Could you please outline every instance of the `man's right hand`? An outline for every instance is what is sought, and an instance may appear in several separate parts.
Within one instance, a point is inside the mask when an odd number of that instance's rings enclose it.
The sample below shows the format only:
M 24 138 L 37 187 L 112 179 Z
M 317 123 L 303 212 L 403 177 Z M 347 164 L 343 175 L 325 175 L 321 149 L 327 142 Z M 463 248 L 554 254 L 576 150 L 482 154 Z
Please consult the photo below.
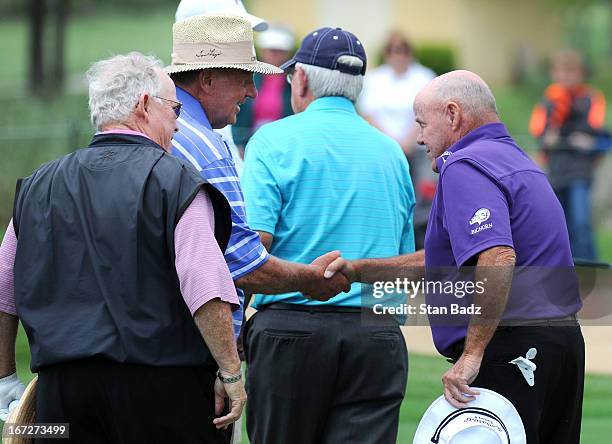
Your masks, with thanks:
M 351 283 L 343 274 L 336 274 L 335 276 L 328 278 L 325 277 L 326 270 L 331 263 L 341 257 L 340 251 L 332 251 L 315 259 L 311 265 L 314 273 L 311 279 L 307 279 L 303 284 L 302 292 L 306 296 L 316 300 L 325 301 L 342 292 L 349 292 Z
M 12 374 L 0 379 L 0 420 L 5 422 L 10 412 L 18 405 L 13 401 L 19 401 L 26 388 L 24 384 L 19 380 L 16 373 Z M 10 408 L 11 404 L 13 408 Z
M 213 422 L 218 429 L 225 429 L 231 424 L 238 420 L 241 416 L 247 397 L 243 382 L 242 380 L 230 383 L 224 383 L 217 377 L 215 381 L 214 389 L 215 395 L 215 414 L 220 416 L 225 405 L 225 399 L 229 397 L 230 408 L 230 412 L 223 416 L 214 419 Z
M 356 270 L 352 262 L 340 256 L 330 263 L 326 268 L 324 275 L 325 279 L 330 279 L 338 273 L 342 273 L 346 277 L 350 283 L 356 282 L 358 279 Z

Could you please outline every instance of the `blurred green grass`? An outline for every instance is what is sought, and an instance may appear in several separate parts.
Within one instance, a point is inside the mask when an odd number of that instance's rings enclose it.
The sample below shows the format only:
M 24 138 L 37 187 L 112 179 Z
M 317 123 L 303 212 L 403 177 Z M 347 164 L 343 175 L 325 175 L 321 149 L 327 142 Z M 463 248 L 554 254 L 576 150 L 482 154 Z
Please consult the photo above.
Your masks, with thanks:
M 610 263 L 612 263 L 612 232 L 608 231 L 600 231 L 596 234 L 596 241 L 600 260 Z
M 443 358 L 410 354 L 409 361 L 409 380 L 405 398 L 400 413 L 400 423 L 398 443 L 411 443 L 421 417 L 431 402 L 441 394 L 441 376 L 451 367 Z M 599 375 L 587 375 L 585 381 L 585 391 L 583 409 L 582 434 L 581 439 L 581 444 L 602 443 L 601 436 L 611 436 L 612 430 L 612 377 Z
M 433 400 L 441 395 L 441 376 L 451 367 L 441 356 L 427 356 L 414 353 L 409 354 L 409 374 L 406 395 L 401 408 L 398 438 L 397 442 L 404 444 L 411 442 L 421 417 Z M 586 375 L 585 386 L 581 444 L 600 444 L 603 436 L 612 436 L 612 377 L 600 375 Z M 24 381 L 30 381 L 33 376 L 29 369 L 30 355 L 24 331 L 20 328 L 17 343 L 17 367 L 19 377 Z M 245 424 L 243 420 L 243 443 L 247 443 Z

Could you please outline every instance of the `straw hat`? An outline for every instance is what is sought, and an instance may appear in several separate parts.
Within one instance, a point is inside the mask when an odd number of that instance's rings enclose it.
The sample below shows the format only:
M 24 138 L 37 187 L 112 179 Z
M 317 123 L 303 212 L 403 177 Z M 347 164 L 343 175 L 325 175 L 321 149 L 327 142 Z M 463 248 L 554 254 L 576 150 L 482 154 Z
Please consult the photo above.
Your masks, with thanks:
M 36 422 L 36 388 L 38 376 L 36 376 L 28 385 L 20 400 L 18 405 L 9 415 L 6 422 L 17 425 L 24 425 L 31 424 Z M 15 435 L 13 436 L 3 438 L 3 442 L 6 444 L 29 444 L 34 441 L 31 437 Z
M 473 387 L 481 393 L 469 403 L 467 408 L 457 409 L 447 402 L 443 395 L 434 401 L 422 417 L 414 437 L 413 444 L 527 444 L 526 436 L 523 424 L 519 414 L 511 402 L 503 396 L 491 390 Z
M 229 14 L 206 14 L 196 16 L 177 22 L 173 26 L 173 43 L 172 64 L 165 68 L 168 74 L 211 68 L 234 68 L 264 74 L 275 74 L 284 72 L 272 65 L 258 61 L 255 54 L 253 43 L 253 33 L 250 22 L 243 17 Z

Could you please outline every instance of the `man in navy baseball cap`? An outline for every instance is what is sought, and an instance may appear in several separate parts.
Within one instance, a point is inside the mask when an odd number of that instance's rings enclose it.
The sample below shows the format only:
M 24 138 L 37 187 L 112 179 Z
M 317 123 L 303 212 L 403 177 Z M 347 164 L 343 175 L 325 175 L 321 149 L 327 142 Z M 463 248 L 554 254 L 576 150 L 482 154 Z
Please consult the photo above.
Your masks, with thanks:
M 383 258 L 414 251 L 412 217 L 415 199 L 407 161 L 398 143 L 371 125 L 356 112 L 355 103 L 362 89 L 366 64 L 366 55 L 362 44 L 356 36 L 339 28 L 322 28 L 309 33 L 292 59 L 282 66 L 291 86 L 291 105 L 295 114 L 261 126 L 247 143 L 242 183 L 248 220 L 270 252 L 283 260 L 306 263 L 318 257 L 323 247 L 343 251 L 347 258 Z M 362 309 L 371 312 L 367 301 L 362 300 L 361 285 L 357 285 L 327 301 L 313 303 L 297 292 L 274 295 L 272 287 L 255 296 L 253 305 L 259 312 L 248 321 L 244 331 L 248 386 L 247 432 L 251 443 L 335 443 L 358 442 L 382 444 L 396 444 L 400 407 L 405 394 L 408 368 L 407 348 L 399 327 L 391 316 L 377 315 L 384 325 L 362 323 Z M 364 172 L 385 176 L 383 181 L 363 180 Z
M 365 51 L 360 40 L 353 34 L 340 28 L 335 28 L 325 27 L 314 31 L 306 36 L 296 54 L 290 60 L 279 67 L 285 71 L 292 70 L 296 63 L 303 63 L 333 70 L 338 70 L 342 72 L 354 75 L 365 75 L 367 60 Z M 358 66 L 342 63 L 341 56 L 355 56 L 363 62 L 362 66 Z

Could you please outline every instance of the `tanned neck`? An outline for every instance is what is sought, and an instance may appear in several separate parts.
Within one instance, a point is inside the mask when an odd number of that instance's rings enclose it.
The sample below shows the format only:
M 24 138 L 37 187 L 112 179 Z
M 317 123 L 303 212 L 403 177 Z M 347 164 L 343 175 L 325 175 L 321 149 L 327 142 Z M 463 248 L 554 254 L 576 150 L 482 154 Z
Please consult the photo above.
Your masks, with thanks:
M 487 124 L 494 123 L 499 123 L 500 121 L 499 117 L 495 114 L 491 114 L 480 117 L 476 119 L 472 119 L 468 122 L 460 133 L 460 138 L 462 138 L 469 133 L 475 129 Z

